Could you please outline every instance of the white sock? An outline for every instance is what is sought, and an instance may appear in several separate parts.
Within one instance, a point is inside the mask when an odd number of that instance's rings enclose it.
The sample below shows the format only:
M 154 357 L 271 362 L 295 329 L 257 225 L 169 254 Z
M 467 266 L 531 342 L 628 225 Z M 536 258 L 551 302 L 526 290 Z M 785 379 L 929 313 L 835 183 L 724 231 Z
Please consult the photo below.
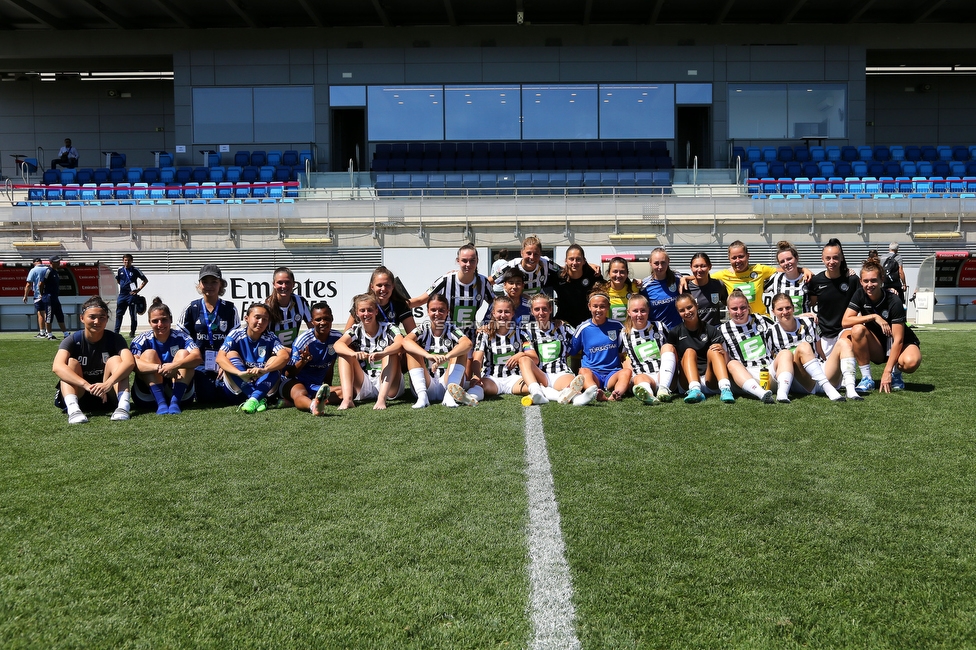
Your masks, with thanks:
M 862 378 L 871 378 L 871 373 L 870 364 L 863 365 L 858 366 L 860 370 Z
M 578 395 L 572 400 L 572 404 L 578 406 L 587 405 L 596 399 L 598 393 L 598 389 L 594 384 Z
M 456 408 L 459 406 L 449 392 L 445 392 L 444 398 L 442 400 L 441 404 L 446 407 L 451 408 Z
M 697 381 L 691 381 L 693 382 L 689 382 L 688 389 L 689 392 L 693 390 L 701 390 L 701 383 Z
M 669 389 L 672 383 L 677 363 L 675 353 L 669 351 L 662 354 L 660 368 L 658 377 L 659 381 L 659 385 Z
M 542 389 L 541 384 L 537 382 L 533 382 L 528 385 L 528 392 L 530 396 L 542 395 L 544 396 Z
M 804 368 L 821 389 L 831 400 L 835 400 L 841 397 L 840 393 L 836 389 L 830 382 L 826 376 L 820 359 L 813 359 L 804 364 Z
M 64 395 L 63 398 L 69 415 L 80 411 L 79 401 L 77 395 Z
M 732 385 L 730 379 L 723 379 L 718 381 L 718 385 L 720 390 L 728 389 L 731 390 Z
M 543 394 L 551 401 L 558 401 L 562 392 L 557 390 L 551 386 L 547 386 L 542 388 Z
M 643 387 L 648 393 L 650 395 L 654 395 L 654 391 L 653 390 L 648 382 L 640 382 L 642 383 L 636 385 L 635 388 L 639 387 Z
M 129 390 L 123 390 L 119 395 L 119 407 L 126 411 L 130 411 L 130 403 L 131 399 Z
M 452 382 L 463 386 L 464 366 L 462 363 L 457 363 L 450 366 L 449 367 L 446 385 L 450 385 Z
M 766 390 L 762 388 L 756 379 L 750 377 L 742 386 L 743 391 L 751 394 L 760 399 L 766 394 Z
M 429 402 L 427 392 L 426 376 L 423 368 L 411 368 L 408 372 L 413 390 L 417 396 L 417 401 L 412 408 L 422 408 L 428 406 Z
M 793 381 L 794 377 L 793 373 L 785 372 L 777 376 L 778 387 L 777 394 L 777 399 L 788 399 L 789 391 Z
M 480 386 L 470 386 L 466 392 L 473 397 L 478 401 L 483 401 L 485 396 L 483 388 Z

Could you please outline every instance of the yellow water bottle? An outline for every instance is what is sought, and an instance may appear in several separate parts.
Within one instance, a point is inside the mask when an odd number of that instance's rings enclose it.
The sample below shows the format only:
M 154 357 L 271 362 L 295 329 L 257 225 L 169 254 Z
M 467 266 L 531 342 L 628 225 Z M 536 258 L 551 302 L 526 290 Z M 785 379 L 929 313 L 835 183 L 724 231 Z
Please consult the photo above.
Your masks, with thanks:
M 770 390 L 770 377 L 768 368 L 765 364 L 760 368 L 759 381 L 760 387 L 764 390 Z

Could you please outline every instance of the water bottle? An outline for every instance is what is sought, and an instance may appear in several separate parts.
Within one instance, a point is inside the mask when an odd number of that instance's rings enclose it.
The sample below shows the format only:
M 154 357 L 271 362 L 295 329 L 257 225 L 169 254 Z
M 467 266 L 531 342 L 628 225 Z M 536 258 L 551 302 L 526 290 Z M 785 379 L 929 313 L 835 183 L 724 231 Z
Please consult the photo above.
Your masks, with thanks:
M 759 381 L 760 387 L 764 390 L 770 390 L 770 377 L 768 368 L 765 364 L 760 368 Z

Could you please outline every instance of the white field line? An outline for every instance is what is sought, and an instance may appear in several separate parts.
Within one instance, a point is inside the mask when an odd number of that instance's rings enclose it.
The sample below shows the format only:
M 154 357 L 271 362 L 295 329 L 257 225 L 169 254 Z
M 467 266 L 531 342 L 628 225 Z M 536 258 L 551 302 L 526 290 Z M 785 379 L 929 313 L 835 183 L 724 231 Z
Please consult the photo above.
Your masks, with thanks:
M 539 408 L 534 406 L 525 409 L 526 467 L 529 520 L 527 530 L 530 588 L 529 604 L 532 632 L 529 649 L 581 649 L 575 627 L 575 612 L 572 600 L 573 592 L 561 529 L 552 476 Z

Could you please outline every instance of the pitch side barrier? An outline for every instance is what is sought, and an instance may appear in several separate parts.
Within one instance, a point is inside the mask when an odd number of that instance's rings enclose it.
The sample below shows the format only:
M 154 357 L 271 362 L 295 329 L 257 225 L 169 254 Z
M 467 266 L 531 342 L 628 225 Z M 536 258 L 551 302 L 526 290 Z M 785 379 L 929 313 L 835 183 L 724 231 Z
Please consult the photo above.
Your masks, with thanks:
M 976 257 L 971 251 L 941 251 L 924 259 L 919 267 L 917 283 L 918 288 L 913 298 L 917 314 L 916 322 L 920 324 L 932 324 L 936 322 L 955 321 L 967 321 L 976 319 Z

